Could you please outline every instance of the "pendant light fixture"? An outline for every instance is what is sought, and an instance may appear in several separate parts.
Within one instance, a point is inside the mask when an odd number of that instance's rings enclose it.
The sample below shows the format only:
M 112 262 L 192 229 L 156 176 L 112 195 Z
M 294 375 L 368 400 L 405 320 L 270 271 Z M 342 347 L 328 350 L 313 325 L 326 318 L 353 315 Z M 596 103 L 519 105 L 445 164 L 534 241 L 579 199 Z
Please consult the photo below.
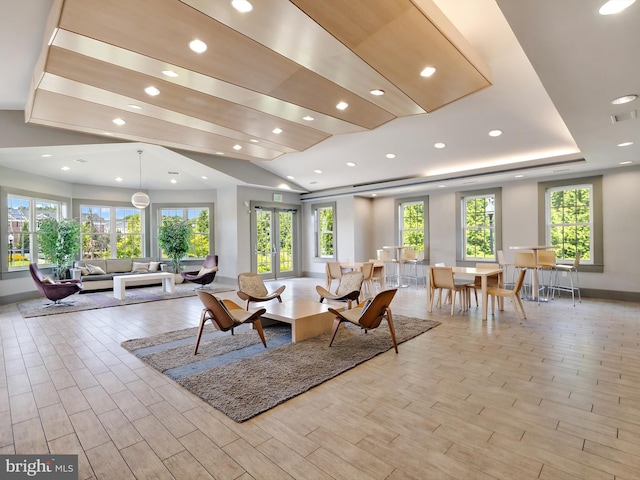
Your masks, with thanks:
M 131 202 L 133 206 L 139 209 L 143 209 L 147 207 L 150 203 L 150 199 L 148 195 L 141 191 L 142 167 L 142 161 L 141 156 L 143 152 L 142 150 L 138 150 L 140 174 L 139 175 L 140 181 L 139 185 L 140 191 L 133 194 L 131 198 Z

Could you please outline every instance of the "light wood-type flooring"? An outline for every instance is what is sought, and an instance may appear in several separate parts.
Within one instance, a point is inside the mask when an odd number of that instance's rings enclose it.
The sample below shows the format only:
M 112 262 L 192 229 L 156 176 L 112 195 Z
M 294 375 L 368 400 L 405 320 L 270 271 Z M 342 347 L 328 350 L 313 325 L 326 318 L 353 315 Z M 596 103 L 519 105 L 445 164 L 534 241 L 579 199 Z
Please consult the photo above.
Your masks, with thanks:
M 404 479 L 554 479 L 640 479 L 640 304 L 586 299 L 574 308 L 567 297 L 544 304 L 525 302 L 528 319 L 520 326 L 509 301 L 495 317 L 483 322 L 478 308 L 451 316 L 447 307 L 427 316 L 425 288 L 401 288 L 391 305 L 395 313 L 440 320 L 442 325 L 393 349 L 243 424 L 236 423 L 120 348 L 121 341 L 197 325 L 201 306 L 197 297 L 35 318 L 23 319 L 14 305 L 0 307 L 0 453 L 78 453 L 81 479 L 275 479 L 399 480 Z M 325 282 L 320 279 L 296 279 L 267 284 L 271 290 L 281 283 L 288 285 L 283 298 L 316 298 L 314 286 Z M 222 296 L 238 299 L 233 292 Z

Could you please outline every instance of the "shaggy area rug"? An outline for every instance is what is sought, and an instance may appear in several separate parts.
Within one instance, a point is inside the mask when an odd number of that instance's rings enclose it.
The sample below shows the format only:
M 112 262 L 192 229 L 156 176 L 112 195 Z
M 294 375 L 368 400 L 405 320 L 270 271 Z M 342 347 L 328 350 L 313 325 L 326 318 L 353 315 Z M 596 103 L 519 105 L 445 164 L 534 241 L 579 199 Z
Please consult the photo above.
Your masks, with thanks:
M 237 422 L 243 422 L 340 374 L 394 347 L 387 327 L 385 321 L 382 326 L 367 333 L 354 326 L 341 326 L 332 347 L 328 347 L 329 333 L 300 342 L 291 343 L 290 326 L 282 324 L 264 328 L 268 349 L 264 348 L 256 332 L 250 329 L 236 330 L 235 335 L 216 331 L 208 325 L 200 345 L 197 357 L 193 355 L 197 327 L 147 338 L 124 341 L 122 346 L 153 367 L 171 378 Z M 404 342 L 440 324 L 439 322 L 399 315 L 393 315 L 398 344 Z
M 176 284 L 173 294 L 163 292 L 161 285 L 146 287 L 136 287 L 126 289 L 126 300 L 121 300 L 114 298 L 112 290 L 82 293 L 70 296 L 65 301 L 72 301 L 74 305 L 46 306 L 53 303 L 45 298 L 41 298 L 17 303 L 17 307 L 23 318 L 60 314 L 95 309 L 127 305 L 162 300 L 168 300 L 196 295 L 196 285 L 192 283 Z M 205 290 L 211 293 L 217 293 L 236 290 L 232 285 L 219 285 Z

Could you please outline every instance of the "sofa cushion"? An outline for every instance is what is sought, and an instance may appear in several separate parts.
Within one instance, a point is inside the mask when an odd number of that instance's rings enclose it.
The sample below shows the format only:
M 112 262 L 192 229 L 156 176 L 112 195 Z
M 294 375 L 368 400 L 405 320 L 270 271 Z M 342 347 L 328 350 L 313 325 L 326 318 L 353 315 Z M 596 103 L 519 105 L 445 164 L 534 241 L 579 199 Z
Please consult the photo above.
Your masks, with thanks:
M 106 262 L 107 266 L 106 271 L 107 273 L 111 273 L 130 272 L 132 269 L 133 261 L 130 257 L 125 259 L 107 259 Z
M 87 260 L 79 261 L 75 263 L 76 268 L 80 268 L 82 272 L 82 275 L 90 275 L 91 273 L 90 269 L 88 268 L 88 264 L 99 268 L 106 272 L 106 261 L 102 259 L 93 259 Z
M 161 262 L 151 261 L 149 263 L 149 267 L 148 271 L 151 272 L 155 272 L 160 271 L 160 266 Z

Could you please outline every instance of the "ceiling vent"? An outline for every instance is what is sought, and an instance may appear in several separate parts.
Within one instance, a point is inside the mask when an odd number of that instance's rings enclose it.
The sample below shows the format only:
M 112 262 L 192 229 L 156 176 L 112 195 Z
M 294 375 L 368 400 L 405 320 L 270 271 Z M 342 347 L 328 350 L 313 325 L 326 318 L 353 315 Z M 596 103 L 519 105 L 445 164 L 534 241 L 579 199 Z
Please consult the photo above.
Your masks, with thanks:
M 635 110 L 631 110 L 631 111 L 619 113 L 620 114 L 611 115 L 610 117 L 613 124 L 623 121 L 636 119 L 637 117 L 637 111 Z

